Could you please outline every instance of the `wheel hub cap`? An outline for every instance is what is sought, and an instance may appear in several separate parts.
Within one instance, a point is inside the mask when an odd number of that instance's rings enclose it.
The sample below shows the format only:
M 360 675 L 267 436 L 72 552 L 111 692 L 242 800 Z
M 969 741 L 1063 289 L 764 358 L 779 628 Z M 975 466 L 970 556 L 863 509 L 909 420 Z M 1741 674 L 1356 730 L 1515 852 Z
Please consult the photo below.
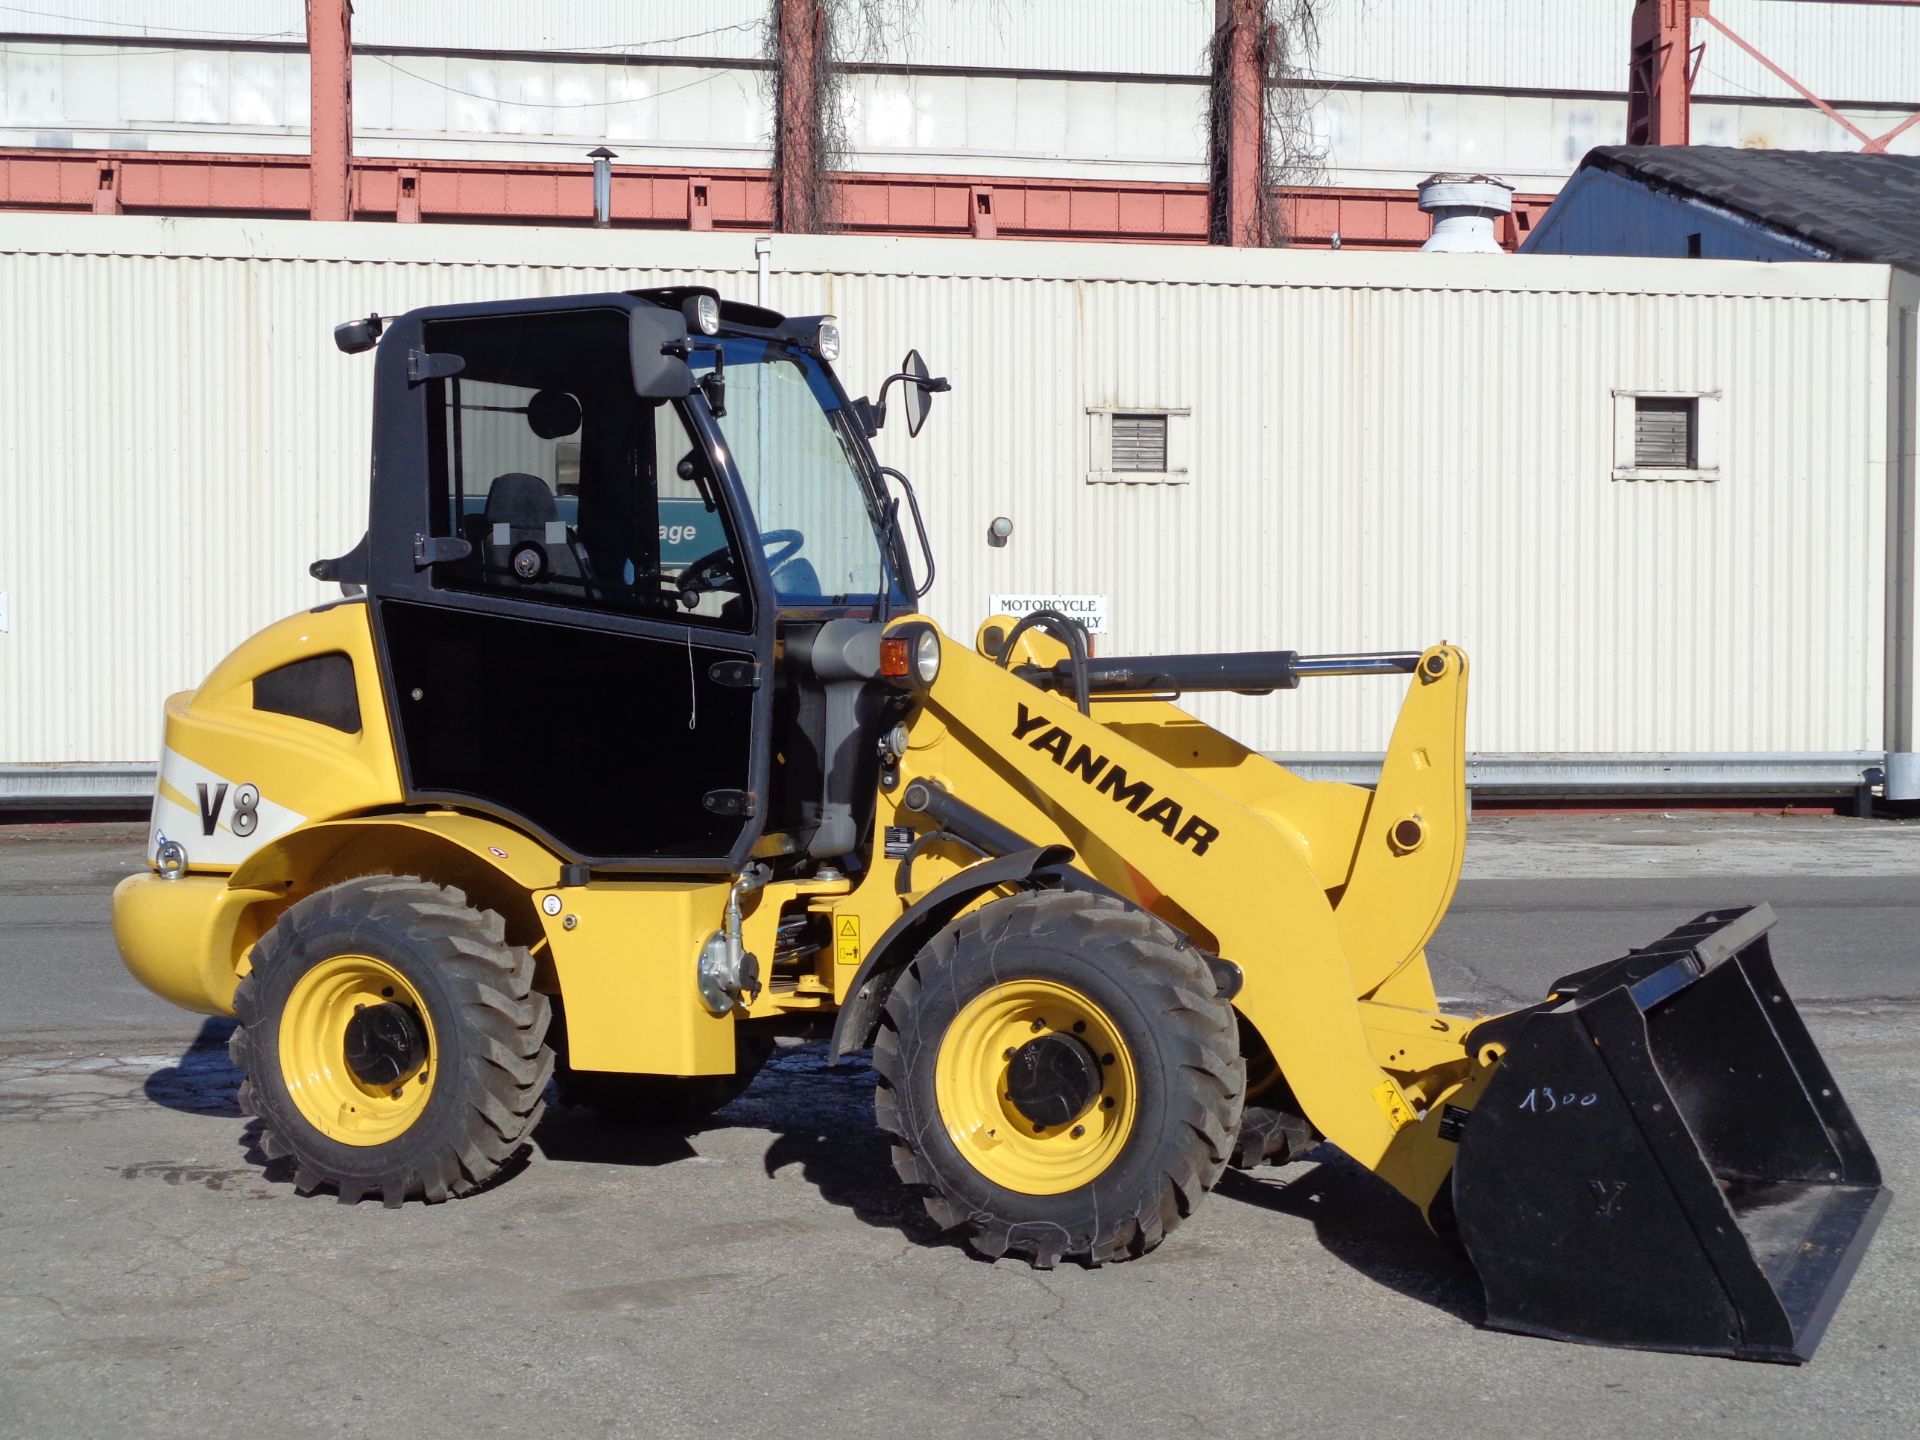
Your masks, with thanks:
M 1019 1047 L 1007 1067 L 1008 1100 L 1026 1119 L 1040 1126 L 1060 1126 L 1081 1116 L 1100 1094 L 1102 1074 L 1099 1062 L 1087 1046 L 1074 1036 L 1057 1032 L 1045 1034 Z
M 406 1007 L 390 1001 L 355 1010 L 345 1027 L 345 1061 L 355 1078 L 367 1086 L 389 1086 L 419 1068 L 427 1054 L 426 1035 L 415 1014 Z

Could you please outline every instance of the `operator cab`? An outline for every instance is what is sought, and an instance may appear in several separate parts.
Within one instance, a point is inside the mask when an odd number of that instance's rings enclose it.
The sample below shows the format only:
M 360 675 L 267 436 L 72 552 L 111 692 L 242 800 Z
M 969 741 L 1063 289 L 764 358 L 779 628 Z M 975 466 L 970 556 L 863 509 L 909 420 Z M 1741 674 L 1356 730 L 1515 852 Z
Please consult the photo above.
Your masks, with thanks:
M 693 287 L 431 309 L 338 327 L 341 349 L 378 347 L 371 530 L 358 549 L 314 574 L 364 585 L 370 597 L 408 802 L 476 809 L 522 825 L 589 870 L 736 872 L 757 857 L 788 873 L 856 861 L 871 836 L 879 738 L 901 700 L 871 674 L 879 627 L 920 594 L 903 540 L 900 499 L 918 525 L 905 477 L 878 465 L 868 442 L 885 418 L 885 401 L 849 400 L 831 369 L 839 338 L 830 317 L 791 320 Z M 902 372 L 915 433 L 937 382 L 913 354 Z

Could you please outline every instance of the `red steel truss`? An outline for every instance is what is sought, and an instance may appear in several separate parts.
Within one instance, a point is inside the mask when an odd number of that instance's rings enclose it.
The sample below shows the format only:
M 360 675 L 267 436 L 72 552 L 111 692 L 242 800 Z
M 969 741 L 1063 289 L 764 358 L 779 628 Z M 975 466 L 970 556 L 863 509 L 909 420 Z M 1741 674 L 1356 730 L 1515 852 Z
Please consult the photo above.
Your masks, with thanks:
M 849 173 L 838 180 L 841 229 L 855 233 L 992 238 L 1066 239 L 1204 244 L 1208 238 L 1207 188 L 1200 184 Z M 0 209 L 302 218 L 312 214 L 313 192 L 307 156 L 0 149 Z M 355 220 L 590 225 L 593 218 L 591 165 L 354 158 L 351 179 L 351 215 Z M 767 232 L 773 221 L 767 172 L 735 169 L 698 174 L 650 167 L 614 167 L 612 219 L 615 226 Z M 1432 229 L 1412 190 L 1308 188 L 1282 192 L 1282 210 L 1295 243 L 1320 249 L 1334 243 L 1364 249 L 1418 249 Z M 1552 196 L 1517 195 L 1514 215 L 1502 224 L 1502 242 L 1515 248 Z
M 1704 45 L 1694 43 L 1694 21 L 1712 28 L 1861 142 L 1863 153 L 1884 153 L 1889 142 L 1920 121 L 1920 111 L 1880 136 L 1869 135 L 1711 12 L 1711 0 L 1635 0 L 1631 19 L 1627 142 L 1638 145 L 1684 145 L 1690 142 L 1690 102 Z M 1916 5 L 1920 0 L 1820 0 L 1832 4 Z

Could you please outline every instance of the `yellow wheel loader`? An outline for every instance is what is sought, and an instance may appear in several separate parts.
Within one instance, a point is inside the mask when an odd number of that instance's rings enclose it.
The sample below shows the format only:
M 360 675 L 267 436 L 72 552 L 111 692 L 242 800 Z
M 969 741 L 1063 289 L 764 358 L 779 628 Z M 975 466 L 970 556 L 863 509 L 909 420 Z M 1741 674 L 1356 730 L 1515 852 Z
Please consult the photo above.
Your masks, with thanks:
M 872 399 L 850 399 L 835 374 L 838 329 L 683 288 L 422 309 L 338 326 L 343 351 L 376 351 L 370 527 L 352 552 L 312 567 L 345 597 L 266 628 L 168 706 L 147 869 L 115 892 L 116 941 L 135 976 L 182 1007 L 238 1019 L 231 1046 L 266 1155 L 287 1161 L 301 1191 L 437 1201 L 478 1189 L 526 1146 L 548 1089 L 634 1122 L 684 1124 L 740 1093 L 780 1036 L 827 1037 L 835 1059 L 869 1049 L 897 1170 L 939 1224 L 986 1256 L 1100 1265 L 1156 1247 L 1232 1165 L 1284 1162 L 1329 1141 L 1402 1194 L 1474 1261 L 1493 1326 L 1567 1339 L 1784 1361 L 1808 1359 L 1887 1201 L 1874 1160 L 1769 961 L 1765 907 L 1711 914 L 1618 961 L 1553 981 L 1539 1004 L 1497 1017 L 1441 1009 L 1423 954 L 1453 895 L 1464 845 L 1466 655 L 1447 644 L 1401 653 L 1093 656 L 1078 624 L 1056 614 L 990 618 L 968 645 L 914 610 L 933 572 L 911 485 L 870 449 L 893 404 L 916 434 L 942 381 L 913 353 Z M 1278 692 L 1340 676 L 1385 676 L 1407 693 L 1375 788 L 1305 781 L 1180 710 L 1186 692 Z

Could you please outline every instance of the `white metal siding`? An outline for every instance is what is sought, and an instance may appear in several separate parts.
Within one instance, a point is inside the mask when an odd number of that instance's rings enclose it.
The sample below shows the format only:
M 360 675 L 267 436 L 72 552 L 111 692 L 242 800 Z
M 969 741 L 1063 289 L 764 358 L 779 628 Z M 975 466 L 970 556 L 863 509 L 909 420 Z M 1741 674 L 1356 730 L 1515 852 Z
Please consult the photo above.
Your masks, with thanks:
M 1321 25 L 1321 45 L 1311 67 L 1317 77 L 1332 82 L 1366 80 L 1413 85 L 1625 92 L 1632 5 L 1626 0 L 1361 0 L 1329 6 Z M 1898 102 L 1920 96 L 1920 13 L 1907 6 L 1820 3 L 1816 0 L 1715 0 L 1714 15 L 1827 100 Z M 1697 87 L 1699 95 L 1793 97 L 1793 92 L 1711 26 L 1699 24 L 1692 41 L 1706 46 Z
M 1907 5 L 1825 4 L 1812 0 L 1715 0 L 1713 14 L 1803 84 L 1830 102 L 1868 101 L 1920 103 L 1920 9 Z M 1710 25 L 1695 26 L 1694 44 L 1705 44 L 1695 92 L 1712 95 L 1757 95 L 1798 100 L 1799 95 Z M 1838 131 L 1825 148 L 1855 149 L 1858 144 Z
M 161 5 L 149 0 L 18 0 L 0 11 L 0 30 L 30 33 L 143 37 L 167 40 L 271 39 L 305 41 L 305 10 L 301 0 L 173 0 Z
M 941 563 L 933 614 L 968 637 L 992 592 L 1109 595 L 1108 653 L 1289 646 L 1308 651 L 1465 644 L 1476 664 L 1470 745 L 1491 752 L 1824 752 L 1877 749 L 1884 738 L 1888 271 L 1878 267 L 1593 259 L 1180 251 L 1157 248 L 781 237 L 774 240 L 774 305 L 841 316 L 849 388 L 869 387 L 913 344 L 954 381 L 918 442 L 890 427 L 878 449 L 916 478 Z M 0 636 L 0 762 L 150 758 L 163 694 L 193 685 L 245 633 L 326 594 L 304 567 L 353 544 L 364 522 L 371 364 L 333 351 L 330 325 L 376 308 L 702 279 L 752 297 L 751 237 L 18 216 L 0 243 L 0 308 L 33 343 L 0 353 L 0 428 L 11 504 L 0 534 L 0 588 L 11 592 L 12 631 Z M 1722 479 L 1710 485 L 1611 481 L 1613 390 L 1720 391 Z M 1213 699 L 1200 708 L 1261 748 L 1353 752 L 1383 747 L 1399 686 L 1366 680 L 1321 683 L 1270 700 Z M 1087 485 L 1088 408 L 1190 410 L 1190 483 L 1176 487 Z M 1010 546 L 986 547 L 987 522 L 1003 513 L 1016 521 Z
M 440 50 L 521 51 L 602 51 L 709 58 L 759 58 L 772 0 L 618 0 L 355 0 L 353 25 L 356 44 Z
M 1624 91 L 1631 5 L 1623 0 L 1341 0 L 1325 9 L 1312 70 L 1322 80 L 1510 89 Z M 848 35 L 849 53 L 919 66 L 1045 70 L 1113 74 L 1205 75 L 1215 0 L 1062 0 L 924 0 L 892 9 L 913 15 L 870 48 L 859 32 Z M 761 56 L 771 0 L 356 0 L 353 27 L 357 45 L 449 51 L 597 51 L 750 60 Z M 1720 0 L 1714 13 L 1828 100 L 1898 102 L 1920 95 L 1920 15 L 1907 6 L 1822 3 L 1810 0 Z M 16 31 L 167 39 L 304 38 L 304 7 L 288 0 L 35 0 L 0 13 L 0 27 Z M 1788 97 L 1793 92 L 1708 26 L 1694 36 L 1708 46 L 1698 88 L 1703 95 Z

